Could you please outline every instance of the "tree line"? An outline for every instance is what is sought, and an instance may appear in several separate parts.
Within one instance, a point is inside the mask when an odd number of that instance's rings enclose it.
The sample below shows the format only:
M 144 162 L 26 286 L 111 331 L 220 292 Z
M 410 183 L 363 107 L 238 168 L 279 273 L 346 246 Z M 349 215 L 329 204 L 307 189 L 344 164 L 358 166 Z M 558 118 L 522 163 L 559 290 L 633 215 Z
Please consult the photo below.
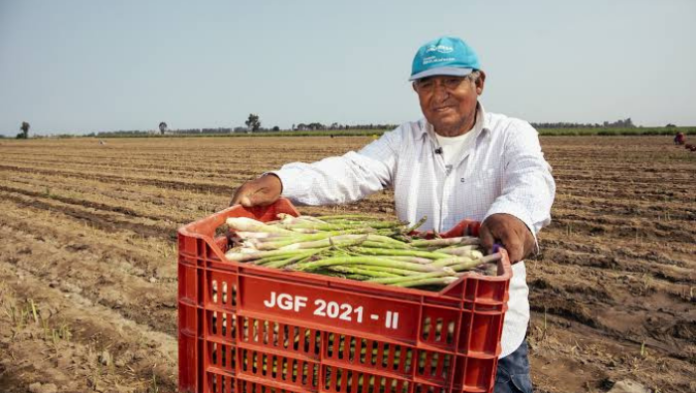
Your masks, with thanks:
M 158 128 L 161 134 L 187 135 L 204 134 L 220 134 L 266 132 L 295 131 L 331 131 L 388 130 L 396 129 L 399 125 L 386 123 L 380 124 L 369 123 L 363 124 L 342 124 L 335 122 L 328 124 L 317 122 L 304 122 L 295 124 L 289 129 L 282 129 L 277 126 L 269 128 L 264 128 L 259 115 L 251 113 L 245 123 L 246 127 L 191 128 L 185 129 L 170 129 L 165 121 L 160 122 Z M 556 122 L 531 123 L 532 126 L 538 129 L 611 128 L 637 128 L 630 118 L 608 122 L 598 123 Z M 116 131 L 103 131 L 88 133 L 87 137 L 132 136 L 145 136 L 155 134 L 157 131 L 145 130 L 118 130 Z M 25 139 L 29 138 L 30 123 L 23 121 L 20 127 L 20 133 L 15 137 L 19 139 Z M 666 128 L 678 128 L 673 124 L 669 123 Z
M 531 124 L 534 128 L 541 129 L 551 129 L 574 128 L 632 128 L 636 127 L 632 121 L 630 117 L 626 119 L 619 120 L 612 122 L 605 121 L 601 124 L 597 123 L 581 123 L 569 122 L 537 123 L 532 122 Z

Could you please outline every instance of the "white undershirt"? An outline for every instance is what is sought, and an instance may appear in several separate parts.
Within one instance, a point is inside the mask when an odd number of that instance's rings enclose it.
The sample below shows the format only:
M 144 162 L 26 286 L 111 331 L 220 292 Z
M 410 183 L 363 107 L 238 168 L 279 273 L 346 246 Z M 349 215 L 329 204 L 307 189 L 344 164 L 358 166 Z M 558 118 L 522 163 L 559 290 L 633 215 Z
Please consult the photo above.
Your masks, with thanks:
M 474 134 L 474 128 L 464 134 L 453 137 L 447 137 L 435 134 L 440 147 L 442 148 L 442 155 L 448 172 L 452 170 L 453 167 L 459 163 L 459 159 L 463 154 L 463 153 L 468 146 Z

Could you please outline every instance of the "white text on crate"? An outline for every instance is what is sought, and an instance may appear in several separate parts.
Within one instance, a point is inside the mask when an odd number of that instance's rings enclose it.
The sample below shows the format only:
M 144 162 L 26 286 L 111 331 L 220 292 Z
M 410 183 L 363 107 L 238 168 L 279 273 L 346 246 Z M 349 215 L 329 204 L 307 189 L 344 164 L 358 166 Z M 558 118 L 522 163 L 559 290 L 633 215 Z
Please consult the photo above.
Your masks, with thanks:
M 340 303 L 333 301 L 327 301 L 323 299 L 314 299 L 312 314 L 319 317 L 363 324 L 365 311 L 363 306 L 354 306 L 348 303 Z M 304 296 L 295 296 L 288 294 L 271 291 L 269 299 L 263 301 L 264 306 L 268 308 L 277 308 L 286 311 L 298 312 L 307 307 L 309 303 L 309 299 Z M 399 313 L 387 310 L 383 319 L 377 314 L 368 314 L 372 321 L 378 321 L 382 319 L 387 329 L 398 329 Z

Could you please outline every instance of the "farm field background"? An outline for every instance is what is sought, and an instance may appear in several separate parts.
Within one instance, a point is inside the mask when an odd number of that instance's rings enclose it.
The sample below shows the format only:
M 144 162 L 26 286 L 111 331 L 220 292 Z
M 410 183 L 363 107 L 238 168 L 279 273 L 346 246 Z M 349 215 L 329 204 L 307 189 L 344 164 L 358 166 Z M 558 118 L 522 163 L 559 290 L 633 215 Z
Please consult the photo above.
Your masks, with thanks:
M 153 138 L 105 139 L 105 145 L 92 138 L 17 141 L 0 139 L 0 392 L 13 393 L 55 385 L 58 392 L 175 392 L 177 384 L 177 281 L 176 228 L 225 208 L 236 185 L 290 161 L 311 161 L 357 149 L 369 142 L 371 137 L 322 137 Z M 532 317 L 529 334 L 533 379 L 537 392 L 604 392 L 618 380 L 633 379 L 659 392 L 696 392 L 696 154 L 671 144 L 671 136 L 582 136 L 578 137 L 542 136 L 542 145 L 558 185 L 552 223 L 540 235 L 541 254 L 527 261 Z M 354 205 L 330 207 L 300 207 L 302 213 L 367 212 L 386 218 L 393 216 L 392 192 L 384 191 Z

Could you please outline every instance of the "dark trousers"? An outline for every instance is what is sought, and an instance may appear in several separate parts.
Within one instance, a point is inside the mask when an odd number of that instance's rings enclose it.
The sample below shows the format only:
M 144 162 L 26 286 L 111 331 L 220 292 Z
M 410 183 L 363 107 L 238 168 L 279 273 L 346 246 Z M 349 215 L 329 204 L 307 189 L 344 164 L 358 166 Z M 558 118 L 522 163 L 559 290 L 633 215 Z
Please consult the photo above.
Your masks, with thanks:
M 513 353 L 499 360 L 497 370 L 494 393 L 533 393 L 530 375 L 530 368 L 528 358 L 528 348 L 526 339 Z

